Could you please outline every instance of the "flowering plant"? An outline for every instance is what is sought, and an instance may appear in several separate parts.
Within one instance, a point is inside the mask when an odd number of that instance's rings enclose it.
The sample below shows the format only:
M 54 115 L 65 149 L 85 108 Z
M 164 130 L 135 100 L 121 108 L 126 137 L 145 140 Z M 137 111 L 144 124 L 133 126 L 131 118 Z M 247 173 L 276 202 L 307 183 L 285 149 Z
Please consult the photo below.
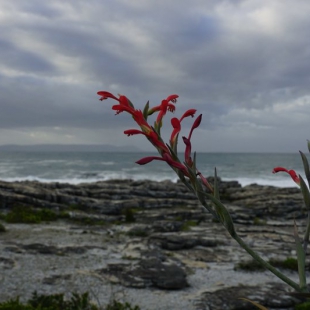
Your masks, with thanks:
M 228 210 L 225 205 L 221 202 L 216 168 L 214 174 L 214 181 L 212 186 L 197 168 L 196 163 L 196 153 L 192 153 L 191 139 L 193 132 L 200 124 L 202 119 L 202 115 L 197 116 L 193 123 L 188 136 L 183 136 L 182 139 L 185 145 L 184 160 L 182 161 L 179 157 L 177 148 L 179 135 L 181 131 L 181 125 L 183 120 L 188 117 L 194 117 L 196 110 L 192 109 L 187 110 L 180 118 L 173 117 L 171 120 L 172 131 L 170 136 L 169 143 L 165 143 L 161 135 L 161 129 L 163 125 L 163 120 L 168 111 L 174 112 L 178 96 L 175 94 L 169 96 L 161 102 L 161 104 L 151 108 L 148 101 L 143 110 L 136 109 L 130 100 L 124 94 L 117 97 L 111 93 L 106 91 L 99 91 L 97 94 L 101 96 L 100 100 L 113 99 L 118 103 L 111 108 L 118 114 L 122 112 L 126 112 L 130 114 L 141 129 L 130 129 L 123 131 L 128 136 L 140 134 L 144 135 L 154 146 L 157 150 L 160 156 L 151 156 L 140 159 L 136 163 L 143 165 L 155 160 L 164 161 L 175 171 L 183 183 L 197 198 L 203 207 L 204 211 L 211 213 L 213 217 L 223 225 L 233 239 L 257 261 L 274 274 L 300 293 L 304 293 L 308 292 L 306 283 L 305 270 L 305 254 L 309 240 L 310 230 L 310 195 L 308 187 L 302 177 L 297 175 L 294 170 L 288 170 L 282 167 L 277 167 L 272 171 L 275 173 L 282 171 L 287 172 L 291 177 L 300 187 L 308 213 L 308 222 L 305 234 L 302 242 L 298 235 L 296 224 L 294 222 L 294 234 L 297 251 L 299 275 L 299 284 L 290 279 L 266 261 L 257 253 L 246 244 L 236 231 L 232 219 Z M 300 151 L 308 183 L 310 186 L 310 171 L 308 162 L 306 156 Z M 159 113 L 152 127 L 148 122 L 148 117 L 155 113 Z M 310 152 L 310 144 L 308 141 L 308 147 Z

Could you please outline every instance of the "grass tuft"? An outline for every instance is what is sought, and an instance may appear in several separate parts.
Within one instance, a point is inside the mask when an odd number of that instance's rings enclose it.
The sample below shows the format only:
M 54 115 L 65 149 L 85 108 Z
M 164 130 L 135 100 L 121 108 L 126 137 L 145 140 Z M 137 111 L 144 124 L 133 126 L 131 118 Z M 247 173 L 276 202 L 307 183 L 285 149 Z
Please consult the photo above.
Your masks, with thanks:
M 100 308 L 92 303 L 87 292 L 82 294 L 72 293 L 71 298 L 67 299 L 65 298 L 64 294 L 40 295 L 34 292 L 31 298 L 25 303 L 21 303 L 19 298 L 11 299 L 5 302 L 0 303 L 0 310 L 140 310 L 140 306 L 133 306 L 127 302 L 124 303 L 114 300 L 108 304 L 105 308 Z

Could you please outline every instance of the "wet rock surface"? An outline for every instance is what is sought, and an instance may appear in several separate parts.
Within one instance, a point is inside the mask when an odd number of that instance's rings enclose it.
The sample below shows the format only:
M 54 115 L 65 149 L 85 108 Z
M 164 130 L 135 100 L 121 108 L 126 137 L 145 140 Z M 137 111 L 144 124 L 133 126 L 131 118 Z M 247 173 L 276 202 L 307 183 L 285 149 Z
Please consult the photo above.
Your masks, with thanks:
M 71 291 L 89 291 L 104 304 L 121 291 L 125 299 L 140 305 L 141 309 L 256 309 L 238 297 L 244 297 L 260 303 L 271 309 L 292 309 L 301 301 L 287 294 L 293 290 L 266 271 L 246 271 L 235 268 L 238 263 L 251 260 L 247 253 L 234 242 L 222 227 L 203 211 L 195 198 L 181 183 L 122 180 L 113 181 L 75 185 L 54 183 L 44 184 L 37 182 L 18 182 L 12 183 L 0 182 L 0 212 L 5 215 L 16 206 L 29 206 L 35 209 L 47 208 L 59 214 L 66 213 L 66 218 L 48 223 L 32 224 L 9 224 L 2 221 L 7 231 L 0 234 L 0 301 L 6 300 L 10 297 L 20 296 L 27 299 L 34 290 L 47 294 Z M 240 236 L 266 259 L 284 260 L 289 257 L 296 257 L 293 233 L 293 219 L 295 218 L 301 232 L 304 228 L 305 220 L 302 197 L 298 188 L 287 189 L 254 185 L 242 187 L 236 182 L 220 182 L 220 190 L 223 201 L 231 213 Z M 284 270 L 286 274 L 298 281 L 297 272 Z

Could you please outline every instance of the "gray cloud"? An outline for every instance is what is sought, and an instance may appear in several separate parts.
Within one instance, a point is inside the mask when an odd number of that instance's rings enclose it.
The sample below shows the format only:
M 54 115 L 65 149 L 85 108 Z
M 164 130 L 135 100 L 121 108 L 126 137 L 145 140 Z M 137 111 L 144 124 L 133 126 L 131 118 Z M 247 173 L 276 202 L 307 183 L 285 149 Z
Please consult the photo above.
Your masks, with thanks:
M 177 106 L 180 116 L 187 108 L 197 108 L 198 113 L 203 113 L 203 122 L 194 139 L 202 151 L 296 151 L 296 147 L 302 148 L 307 137 L 310 90 L 310 49 L 308 37 L 310 5 L 305 1 L 294 3 L 287 1 L 184 1 L 145 1 L 85 1 L 66 2 L 57 0 L 50 2 L 17 0 L 13 2 L 0 2 L 0 108 L 0 143 L 41 143 L 112 143 L 119 145 L 128 142 L 128 138 L 123 136 L 122 130 L 136 127 L 132 119 L 122 114 L 115 117 L 110 109 L 112 101 L 99 102 L 96 92 L 104 89 L 112 92 L 126 94 L 141 109 L 148 99 L 155 106 L 170 93 L 177 93 L 181 96 Z M 146 142 L 140 137 L 131 137 L 130 142 L 144 148 Z M 183 126 L 186 134 L 191 125 L 188 120 Z M 116 138 L 111 141 L 111 131 Z

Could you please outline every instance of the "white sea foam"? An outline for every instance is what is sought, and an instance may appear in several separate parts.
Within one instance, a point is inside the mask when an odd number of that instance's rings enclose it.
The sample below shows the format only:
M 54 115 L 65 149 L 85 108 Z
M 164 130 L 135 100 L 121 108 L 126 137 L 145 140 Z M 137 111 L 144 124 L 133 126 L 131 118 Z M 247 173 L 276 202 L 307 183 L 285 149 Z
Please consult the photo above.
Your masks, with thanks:
M 119 179 L 125 179 L 142 180 L 146 179 L 157 181 L 169 180 L 176 182 L 178 178 L 174 171 L 164 162 L 153 162 L 147 165 L 139 165 L 135 164 L 136 160 L 142 157 L 141 154 L 129 153 L 46 153 L 43 154 L 39 153 L 1 153 L 0 160 L 0 180 L 9 181 L 22 181 L 26 180 L 44 182 L 55 182 L 77 184 L 95 182 L 104 180 Z M 294 168 L 299 173 L 303 173 L 300 157 L 293 154 L 200 154 L 198 165 L 199 170 L 207 177 L 213 174 L 214 167 L 218 167 L 217 171 L 222 180 L 236 180 L 243 186 L 255 183 L 261 185 L 268 185 L 280 187 L 294 187 L 296 185 L 286 173 L 271 174 L 274 166 L 282 166 L 290 169 Z
M 47 178 L 35 176 L 31 175 L 23 177 L 15 177 L 1 178 L 2 181 L 12 182 L 23 181 L 36 181 L 44 183 L 52 183 L 56 182 L 61 183 L 75 184 L 88 183 L 92 183 L 100 181 L 106 181 L 115 179 L 119 179 L 126 180 L 124 179 L 139 180 L 147 180 L 156 181 L 160 182 L 165 180 L 169 180 L 175 183 L 178 181 L 177 175 L 162 174 L 162 175 L 139 174 L 115 173 L 111 172 L 111 173 L 103 175 L 94 173 L 95 174 L 82 177 L 69 176 L 57 178 Z M 291 179 L 270 180 L 262 179 L 240 178 L 236 178 L 232 179 L 228 178 L 223 178 L 223 181 L 238 181 L 242 186 L 246 186 L 252 184 L 264 185 L 271 186 L 287 188 L 288 187 L 298 187 Z
M 223 181 L 230 181 L 234 180 L 239 182 L 242 186 L 246 186 L 252 184 L 264 185 L 269 186 L 281 187 L 285 188 L 292 187 L 297 187 L 299 186 L 295 183 L 289 178 L 283 179 L 284 178 L 272 179 L 274 180 L 269 179 L 257 178 L 258 179 L 252 178 L 248 178 L 243 177 L 239 178 L 231 179 L 223 178 Z

